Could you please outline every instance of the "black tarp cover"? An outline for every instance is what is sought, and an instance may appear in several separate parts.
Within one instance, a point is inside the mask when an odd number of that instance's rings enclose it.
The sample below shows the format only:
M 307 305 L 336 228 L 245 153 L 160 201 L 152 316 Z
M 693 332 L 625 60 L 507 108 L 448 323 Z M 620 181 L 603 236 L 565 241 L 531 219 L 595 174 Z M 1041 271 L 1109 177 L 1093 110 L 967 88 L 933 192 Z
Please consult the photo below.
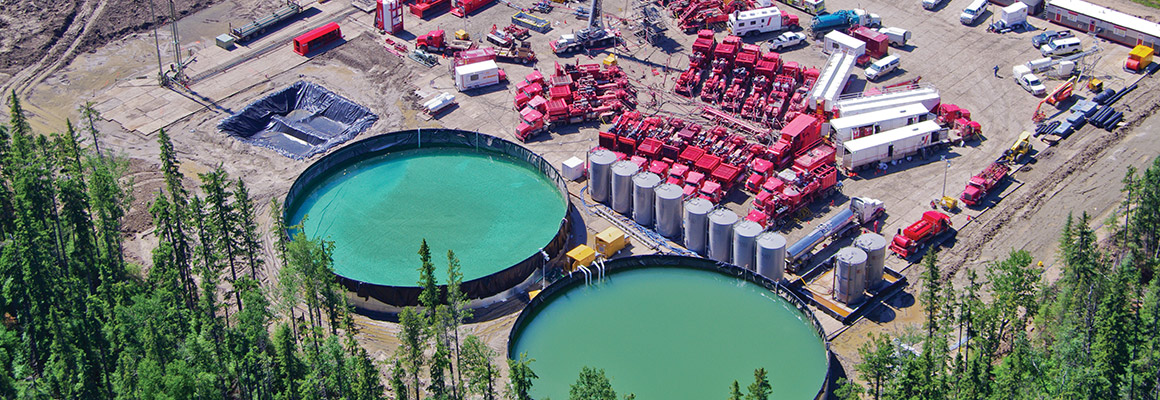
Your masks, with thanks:
M 218 125 L 218 129 L 244 142 L 271 149 L 287 157 L 298 159 L 304 159 L 327 150 L 352 138 L 371 127 L 379 119 L 369 109 L 334 93 L 315 83 L 300 81 L 256 100 L 237 113 L 221 120 Z

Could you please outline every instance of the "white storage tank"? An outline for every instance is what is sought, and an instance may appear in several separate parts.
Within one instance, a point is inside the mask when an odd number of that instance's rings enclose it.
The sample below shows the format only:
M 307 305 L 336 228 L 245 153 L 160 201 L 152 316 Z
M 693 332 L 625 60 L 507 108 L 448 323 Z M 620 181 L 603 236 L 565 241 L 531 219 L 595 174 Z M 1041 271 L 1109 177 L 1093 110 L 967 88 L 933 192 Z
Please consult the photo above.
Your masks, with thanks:
M 611 175 L 611 166 L 616 160 L 616 155 L 612 151 L 605 149 L 596 149 L 588 154 L 588 175 L 590 180 L 588 186 L 590 195 L 594 201 L 598 202 L 607 203 L 609 198 Z
M 839 250 L 835 258 L 835 270 L 834 290 L 838 301 L 848 304 L 855 304 L 862 300 L 864 292 L 865 277 L 867 256 L 866 252 L 856 247 L 848 247 Z
M 658 185 L 654 190 L 655 194 L 655 209 L 656 231 L 663 236 L 670 239 L 676 239 L 681 235 L 682 219 L 682 203 L 683 191 L 681 187 L 675 184 L 667 183 Z
M 708 236 L 709 242 L 708 257 L 714 260 L 727 263 L 730 262 L 732 233 L 733 225 L 739 221 L 738 215 L 732 211 L 722 207 L 714 210 L 709 214 L 709 228 Z
M 655 207 L 654 206 L 655 195 L 654 190 L 661 182 L 661 178 L 657 175 L 651 172 L 642 172 L 633 176 L 632 180 L 633 184 L 633 198 L 632 217 L 634 221 L 643 226 L 651 226 L 654 222 Z
M 627 216 L 632 209 L 633 191 L 632 177 L 639 172 L 639 165 L 627 160 L 622 160 L 612 164 L 611 195 L 610 207 L 617 212 Z
M 784 275 L 785 267 L 785 258 L 787 242 L 785 237 L 775 232 L 766 232 L 759 235 L 756 240 L 757 252 L 756 266 L 758 274 L 762 275 L 771 280 L 777 282 L 781 281 Z
M 684 215 L 683 222 L 685 247 L 689 250 L 702 255 L 706 255 L 707 250 L 709 214 L 713 208 L 713 204 L 708 200 L 701 198 L 695 197 L 685 202 L 684 207 Z
M 886 255 L 887 241 L 885 237 L 876 233 L 871 232 L 860 235 L 856 238 L 853 245 L 867 253 L 866 278 L 865 288 L 869 290 L 875 288 L 883 279 L 885 259 Z
M 752 271 L 756 271 L 756 265 L 755 261 L 756 253 L 756 239 L 763 229 L 761 225 L 751 220 L 743 220 L 734 225 L 733 230 L 732 259 L 734 264 L 738 266 Z

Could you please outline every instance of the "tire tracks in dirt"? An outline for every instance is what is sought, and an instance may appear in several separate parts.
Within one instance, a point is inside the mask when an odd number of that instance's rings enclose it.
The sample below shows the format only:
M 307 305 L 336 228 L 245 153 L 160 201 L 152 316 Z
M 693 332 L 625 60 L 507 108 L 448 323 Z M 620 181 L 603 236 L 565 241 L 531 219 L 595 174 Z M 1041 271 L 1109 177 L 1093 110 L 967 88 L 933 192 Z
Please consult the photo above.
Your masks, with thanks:
M 1123 109 L 1125 104 L 1148 104 L 1146 109 L 1136 110 L 1126 124 L 1109 133 L 1086 127 L 1087 136 L 1097 131 L 1100 135 L 1068 159 L 1054 160 L 1059 165 L 1043 166 L 1036 165 L 1037 169 L 1053 168 L 1048 174 L 1037 181 L 1023 186 L 1023 193 L 1016 198 L 1009 198 L 990 212 L 998 212 L 990 220 L 964 229 L 969 229 L 962 241 L 950 249 L 942 261 L 947 266 L 942 275 L 944 281 L 953 278 L 966 264 L 982 255 L 986 245 L 1004 232 L 1013 222 L 1028 219 L 1047 201 L 1078 179 L 1071 178 L 1087 171 L 1097 161 L 1104 157 L 1108 151 L 1116 149 L 1124 139 L 1132 135 L 1136 128 L 1160 109 L 1157 93 L 1160 89 L 1154 80 L 1141 80 L 1132 99 L 1119 102 L 1117 109 Z M 1035 156 L 1041 161 L 1057 159 L 1057 148 L 1048 148 Z M 1081 134 L 1077 132 L 1071 139 L 1076 140 Z
M 78 50 L 84 43 L 86 38 L 94 33 L 97 25 L 103 15 L 109 0 L 86 0 L 77 13 L 73 15 L 69 27 L 59 40 L 50 49 L 41 60 L 23 70 L 3 85 L 3 92 L 8 92 L 14 90 L 20 95 L 24 95 L 35 86 L 67 64 L 77 55 Z M 85 21 L 84 25 L 75 23 L 78 21 Z

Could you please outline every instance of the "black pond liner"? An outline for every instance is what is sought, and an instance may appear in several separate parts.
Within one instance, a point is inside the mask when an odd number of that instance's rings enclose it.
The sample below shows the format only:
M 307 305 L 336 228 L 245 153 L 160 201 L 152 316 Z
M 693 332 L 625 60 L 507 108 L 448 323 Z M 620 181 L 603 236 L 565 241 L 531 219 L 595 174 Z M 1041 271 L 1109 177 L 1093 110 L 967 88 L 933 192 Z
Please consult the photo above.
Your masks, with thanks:
M 239 112 L 220 121 L 218 125 L 219 130 L 249 144 L 268 148 L 293 159 L 304 159 L 325 151 L 354 137 L 371 127 L 379 119 L 369 109 L 334 93 L 317 84 L 303 81 L 299 81 L 283 89 L 265 96 L 249 104 Z

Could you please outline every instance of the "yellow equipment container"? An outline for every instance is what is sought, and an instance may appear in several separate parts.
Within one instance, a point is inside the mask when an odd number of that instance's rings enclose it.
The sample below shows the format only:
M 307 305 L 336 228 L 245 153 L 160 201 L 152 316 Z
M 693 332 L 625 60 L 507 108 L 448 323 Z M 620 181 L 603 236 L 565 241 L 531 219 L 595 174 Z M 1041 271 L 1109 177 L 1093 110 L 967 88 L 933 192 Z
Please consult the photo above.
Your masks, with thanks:
M 1103 86 L 1101 85 L 1103 84 L 1102 80 L 1092 77 L 1094 78 L 1089 79 L 1088 84 L 1088 89 L 1094 92 L 1098 92 L 1102 91 Z
M 454 34 L 455 38 L 459 40 L 469 40 L 470 38 L 468 32 L 462 29 L 455 31 Z
M 615 54 L 610 54 L 605 58 L 603 60 L 603 64 L 607 66 L 616 66 L 617 64 L 617 58 Z
M 1125 65 L 1125 68 L 1133 71 L 1141 71 L 1151 63 L 1154 53 L 1154 49 L 1150 47 L 1142 45 L 1137 45 L 1130 51 L 1128 59 Z
M 582 266 L 586 267 L 592 263 L 595 259 L 596 251 L 592 248 L 584 244 L 582 244 L 567 252 L 566 254 L 572 262 L 569 266 L 569 271 L 573 271 Z
M 610 258 L 616 253 L 625 247 L 628 243 L 628 239 L 623 231 L 615 227 L 610 227 L 597 234 L 595 240 L 596 251 L 606 258 Z

